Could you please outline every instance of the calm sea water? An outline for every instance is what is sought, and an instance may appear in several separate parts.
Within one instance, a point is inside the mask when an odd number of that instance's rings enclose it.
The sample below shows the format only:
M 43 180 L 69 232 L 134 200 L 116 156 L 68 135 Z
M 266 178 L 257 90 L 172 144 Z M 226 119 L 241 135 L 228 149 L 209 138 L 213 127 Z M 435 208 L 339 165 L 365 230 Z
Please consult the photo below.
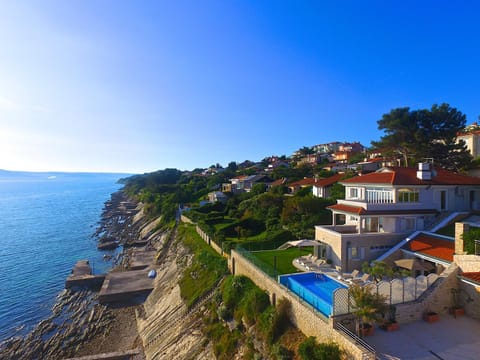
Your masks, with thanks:
M 111 267 L 111 263 L 102 260 L 103 253 L 96 250 L 96 239 L 92 238 L 101 215 L 104 202 L 109 199 L 111 194 L 121 187 L 116 181 L 123 175 L 114 174 L 8 173 L 0 172 L 0 342 L 14 335 L 24 335 L 43 319 L 49 316 L 57 294 L 63 290 L 65 280 L 77 260 L 89 259 L 94 268 L 94 273 L 101 273 Z

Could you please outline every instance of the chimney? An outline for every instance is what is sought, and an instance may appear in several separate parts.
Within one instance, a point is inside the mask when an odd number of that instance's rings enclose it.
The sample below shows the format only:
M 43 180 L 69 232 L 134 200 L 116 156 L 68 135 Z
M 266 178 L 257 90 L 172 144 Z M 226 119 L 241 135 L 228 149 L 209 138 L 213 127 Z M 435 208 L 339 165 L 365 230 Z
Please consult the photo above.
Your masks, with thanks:
M 431 164 L 426 162 L 423 162 L 418 164 L 417 177 L 418 179 L 423 180 L 431 180 L 432 178 L 432 173 Z

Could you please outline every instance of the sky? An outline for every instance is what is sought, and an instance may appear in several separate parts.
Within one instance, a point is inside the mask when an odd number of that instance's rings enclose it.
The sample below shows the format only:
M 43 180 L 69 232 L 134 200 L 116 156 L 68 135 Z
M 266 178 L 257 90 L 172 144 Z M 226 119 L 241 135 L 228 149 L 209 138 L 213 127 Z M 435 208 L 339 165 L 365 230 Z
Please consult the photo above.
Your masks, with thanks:
M 207 167 L 218 162 L 225 166 L 231 161 L 258 160 L 271 155 L 289 155 L 299 148 L 334 141 L 359 141 L 366 146 L 383 135 L 377 128 L 377 120 L 394 108 L 407 106 L 413 109 L 430 108 L 432 104 L 446 102 L 467 115 L 467 125 L 477 120 L 480 113 L 480 30 L 478 24 L 480 3 L 476 1 L 381 1 L 191 0 L 67 0 L 0 0 L 0 169 L 35 171 L 89 171 L 142 173 L 170 167 L 184 170 Z

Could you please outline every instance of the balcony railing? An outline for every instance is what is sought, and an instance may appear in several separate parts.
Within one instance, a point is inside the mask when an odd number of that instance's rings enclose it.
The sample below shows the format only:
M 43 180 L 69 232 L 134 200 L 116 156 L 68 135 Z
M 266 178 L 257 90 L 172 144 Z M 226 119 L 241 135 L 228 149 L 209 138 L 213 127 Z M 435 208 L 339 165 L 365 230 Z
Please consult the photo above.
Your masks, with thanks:
M 393 192 L 388 190 L 371 190 L 367 189 L 366 192 L 366 199 L 367 203 L 380 204 L 389 204 L 394 202 L 393 199 Z

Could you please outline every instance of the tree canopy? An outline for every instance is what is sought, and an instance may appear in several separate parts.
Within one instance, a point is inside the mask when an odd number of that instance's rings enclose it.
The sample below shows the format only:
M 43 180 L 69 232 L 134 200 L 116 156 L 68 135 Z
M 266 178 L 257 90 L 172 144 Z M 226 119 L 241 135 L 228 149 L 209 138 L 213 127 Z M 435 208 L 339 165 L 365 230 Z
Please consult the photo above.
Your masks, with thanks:
M 444 103 L 440 105 L 435 104 L 429 109 L 412 110 L 408 107 L 398 108 L 392 110 L 377 121 L 379 130 L 383 130 L 386 134 L 378 141 L 373 141 L 372 145 L 390 155 L 400 155 L 405 166 L 409 166 L 421 161 L 425 158 L 433 158 L 435 164 L 452 171 L 459 171 L 469 167 L 473 159 L 468 151 L 464 142 L 457 142 L 457 134 L 466 126 L 466 116 L 448 104 Z

